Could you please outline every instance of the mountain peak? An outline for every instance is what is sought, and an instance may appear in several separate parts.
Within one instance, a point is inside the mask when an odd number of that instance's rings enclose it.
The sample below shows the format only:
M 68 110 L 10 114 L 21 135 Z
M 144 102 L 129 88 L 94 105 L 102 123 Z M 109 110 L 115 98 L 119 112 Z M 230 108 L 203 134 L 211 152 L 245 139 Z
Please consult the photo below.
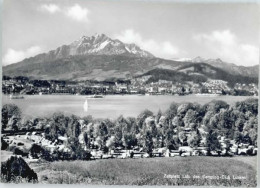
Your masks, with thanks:
M 102 34 L 97 33 L 93 36 L 96 38 L 100 38 L 107 37 L 105 34 L 101 33 Z
M 216 61 L 220 63 L 224 63 L 223 62 L 220 58 L 217 58 Z
M 198 56 L 196 57 L 193 59 L 192 58 L 192 62 L 201 63 L 199 62 L 204 62 L 206 60 L 200 56 Z
M 126 44 L 116 39 L 114 40 L 110 38 L 104 34 L 96 34 L 90 37 L 86 36 L 82 36 L 79 40 L 75 41 L 69 45 L 70 50 L 69 55 L 85 55 L 89 54 L 102 55 L 125 55 L 139 57 L 151 58 L 154 57 L 153 55 L 148 52 L 141 49 L 141 48 L 134 44 Z

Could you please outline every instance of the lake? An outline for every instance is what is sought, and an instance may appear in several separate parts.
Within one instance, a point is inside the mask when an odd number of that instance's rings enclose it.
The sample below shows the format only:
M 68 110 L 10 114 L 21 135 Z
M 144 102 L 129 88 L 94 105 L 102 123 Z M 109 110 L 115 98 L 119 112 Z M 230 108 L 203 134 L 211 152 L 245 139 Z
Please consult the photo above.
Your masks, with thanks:
M 108 95 L 103 98 L 88 98 L 87 96 L 65 95 L 25 95 L 23 99 L 9 99 L 9 96 L 5 95 L 2 95 L 2 104 L 13 103 L 17 105 L 22 110 L 23 116 L 29 116 L 33 117 L 44 116 L 48 116 L 56 112 L 63 112 L 66 114 L 74 114 L 81 117 L 91 115 L 96 118 L 116 118 L 121 115 L 128 117 L 128 116 L 137 117 L 143 110 L 148 109 L 155 113 L 160 109 L 164 112 L 169 107 L 172 102 L 180 103 L 187 102 L 196 102 L 202 105 L 215 99 L 225 101 L 230 104 L 234 104 L 235 102 L 244 100 L 251 97 L 245 96 L 199 96 L 193 95 L 181 96 L 163 95 L 153 96 L 123 95 Z M 88 110 L 84 112 L 84 104 L 87 99 L 88 103 Z

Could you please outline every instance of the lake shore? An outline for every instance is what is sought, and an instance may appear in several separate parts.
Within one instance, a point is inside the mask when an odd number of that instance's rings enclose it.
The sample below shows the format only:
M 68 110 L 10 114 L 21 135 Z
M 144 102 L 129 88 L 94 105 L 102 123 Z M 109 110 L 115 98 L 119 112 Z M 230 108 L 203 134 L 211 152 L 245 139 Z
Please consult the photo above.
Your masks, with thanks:
M 152 95 L 148 96 L 130 95 L 107 95 L 102 98 L 89 98 L 89 96 L 83 95 L 75 96 L 77 95 L 25 95 L 23 99 L 16 99 L 10 100 L 8 95 L 2 95 L 2 105 L 6 104 L 11 103 L 15 104 L 22 110 L 23 116 L 35 117 L 42 116 L 48 116 L 56 112 L 62 112 L 66 114 L 74 114 L 81 117 L 91 115 L 96 118 L 110 118 L 114 119 L 122 115 L 126 117 L 128 116 L 135 117 L 141 112 L 147 108 L 156 114 L 159 110 L 164 111 L 169 107 L 172 102 L 180 103 L 191 102 L 191 103 L 196 102 L 203 105 L 213 100 L 222 100 L 226 102 L 231 105 L 238 101 L 244 100 L 248 98 L 256 98 L 251 96 L 208 96 L 188 95 L 184 96 L 164 95 Z M 88 103 L 88 110 L 84 112 L 84 104 L 87 99 Z

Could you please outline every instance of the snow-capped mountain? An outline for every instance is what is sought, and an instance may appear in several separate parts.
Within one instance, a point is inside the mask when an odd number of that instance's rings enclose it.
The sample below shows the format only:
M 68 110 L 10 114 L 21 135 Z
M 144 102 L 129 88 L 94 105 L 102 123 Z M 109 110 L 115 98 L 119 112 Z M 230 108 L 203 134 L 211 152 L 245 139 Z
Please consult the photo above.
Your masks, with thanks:
M 138 57 L 150 58 L 155 57 L 150 53 L 148 52 L 141 49 L 141 48 L 134 44 L 126 44 L 116 39 L 114 40 L 110 38 L 103 34 L 97 34 L 95 35 L 90 37 L 86 36 L 81 37 L 80 39 L 75 41 L 69 45 L 64 45 L 60 47 L 53 51 L 48 52 L 52 54 L 57 58 L 63 58 L 68 56 L 81 55 L 124 55 Z
M 184 66 L 205 63 L 218 68 L 222 69 L 231 74 L 252 77 L 258 77 L 258 72 L 259 66 L 248 67 L 238 66 L 234 64 L 224 62 L 220 59 L 206 59 L 199 57 L 193 59 L 187 58 L 168 60 L 156 57 L 134 44 L 126 44 L 116 39 L 112 39 L 103 34 L 90 36 L 84 36 L 75 41 L 70 44 L 61 46 L 54 50 L 25 59 L 23 61 L 3 67 L 3 75 L 10 76 L 24 76 L 36 79 L 45 79 L 78 80 L 85 80 L 89 79 L 100 80 L 104 80 L 110 78 L 122 78 L 122 79 L 142 74 L 150 70 L 157 69 L 181 70 L 180 68 Z

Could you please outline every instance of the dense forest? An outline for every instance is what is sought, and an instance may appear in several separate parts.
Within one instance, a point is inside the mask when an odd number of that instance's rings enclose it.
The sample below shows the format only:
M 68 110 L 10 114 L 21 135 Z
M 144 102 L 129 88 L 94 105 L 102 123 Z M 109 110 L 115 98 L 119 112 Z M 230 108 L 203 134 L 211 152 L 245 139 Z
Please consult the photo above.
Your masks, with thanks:
M 20 130 L 43 129 L 45 134 L 45 138 L 54 142 L 60 135 L 68 138 L 67 146 L 72 152 L 76 159 L 78 155 L 83 155 L 82 152 L 94 148 L 101 150 L 105 153 L 115 148 L 131 149 L 137 147 L 150 154 L 156 148 L 166 147 L 173 150 L 177 149 L 181 146 L 190 146 L 194 148 L 201 146 L 207 147 L 209 151 L 217 151 L 222 150 L 218 139 L 225 136 L 227 145 L 231 148 L 230 140 L 234 140 L 236 144 L 244 143 L 257 146 L 258 108 L 258 99 L 248 99 L 237 103 L 230 105 L 223 101 L 214 100 L 204 105 L 193 103 L 172 103 L 165 112 L 158 111 L 156 114 L 148 110 L 144 110 L 138 117 L 125 117 L 121 116 L 114 120 L 108 119 L 95 119 L 91 116 L 83 117 L 78 117 L 74 115 L 65 115 L 61 113 L 54 113 L 51 117 L 27 118 L 23 118 L 20 110 L 16 105 L 10 104 L 4 105 L 2 109 L 2 130 Z

